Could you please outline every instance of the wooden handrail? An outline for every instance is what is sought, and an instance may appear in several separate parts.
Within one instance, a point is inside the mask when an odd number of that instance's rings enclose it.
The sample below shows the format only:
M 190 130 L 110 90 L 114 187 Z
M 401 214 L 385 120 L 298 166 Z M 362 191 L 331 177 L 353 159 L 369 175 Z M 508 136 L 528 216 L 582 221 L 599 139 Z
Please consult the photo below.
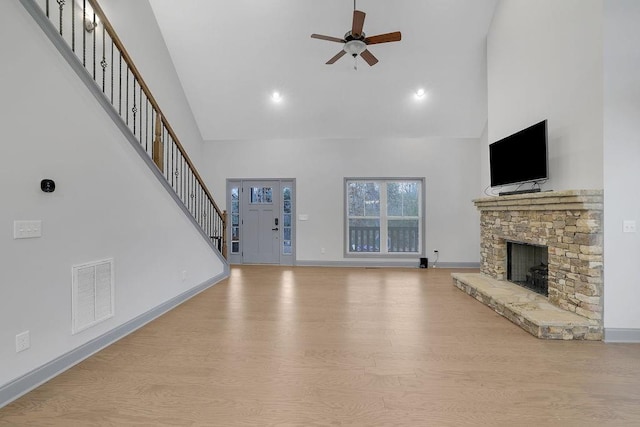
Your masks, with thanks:
M 158 115 L 162 117 L 162 122 L 171 137 L 177 148 L 187 163 L 191 171 L 198 182 L 209 199 L 220 218 L 224 218 L 222 210 L 217 205 L 213 197 L 210 193 L 203 180 L 176 135 L 158 104 L 134 63 L 114 29 L 96 0 L 87 0 L 93 9 L 94 13 L 99 17 L 101 23 L 120 52 L 122 57 L 126 63 Z

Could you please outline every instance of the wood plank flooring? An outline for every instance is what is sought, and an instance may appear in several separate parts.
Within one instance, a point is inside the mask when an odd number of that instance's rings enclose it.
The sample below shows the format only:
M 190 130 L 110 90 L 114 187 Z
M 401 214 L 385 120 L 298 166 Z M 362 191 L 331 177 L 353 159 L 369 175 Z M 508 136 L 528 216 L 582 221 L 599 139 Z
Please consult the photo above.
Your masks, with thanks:
M 246 266 L 233 268 L 229 278 L 0 410 L 0 425 L 23 426 L 390 426 L 640 426 L 640 345 L 593 342 L 540 341 L 453 286 L 450 269 L 389 269 Z

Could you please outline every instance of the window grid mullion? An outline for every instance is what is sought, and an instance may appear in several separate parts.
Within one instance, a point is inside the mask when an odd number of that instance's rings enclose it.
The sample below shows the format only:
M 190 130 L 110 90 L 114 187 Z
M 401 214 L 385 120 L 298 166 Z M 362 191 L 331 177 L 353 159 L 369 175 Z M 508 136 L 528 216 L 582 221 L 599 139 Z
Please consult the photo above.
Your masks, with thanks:
M 388 238 L 388 223 L 387 200 L 387 182 L 383 181 L 378 182 L 380 190 L 380 254 L 388 254 L 389 250 L 388 245 L 389 245 Z

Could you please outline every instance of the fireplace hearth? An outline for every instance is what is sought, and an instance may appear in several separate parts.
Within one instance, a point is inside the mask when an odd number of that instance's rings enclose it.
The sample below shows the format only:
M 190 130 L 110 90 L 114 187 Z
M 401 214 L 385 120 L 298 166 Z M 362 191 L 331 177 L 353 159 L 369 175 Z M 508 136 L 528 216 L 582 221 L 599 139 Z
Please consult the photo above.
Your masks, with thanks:
M 481 251 L 480 273 L 459 275 L 453 278 L 455 285 L 538 337 L 550 339 L 577 339 L 602 340 L 603 284 L 603 239 L 602 228 L 603 194 L 601 190 L 566 190 L 493 197 L 473 200 L 480 213 Z

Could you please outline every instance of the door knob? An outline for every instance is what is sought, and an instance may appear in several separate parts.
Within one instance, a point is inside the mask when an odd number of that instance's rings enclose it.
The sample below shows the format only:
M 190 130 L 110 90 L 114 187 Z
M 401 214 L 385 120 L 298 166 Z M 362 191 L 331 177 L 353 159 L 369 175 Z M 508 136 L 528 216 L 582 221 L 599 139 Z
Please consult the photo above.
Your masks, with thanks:
M 279 229 L 277 226 L 276 228 L 272 228 L 272 231 L 278 231 Z

